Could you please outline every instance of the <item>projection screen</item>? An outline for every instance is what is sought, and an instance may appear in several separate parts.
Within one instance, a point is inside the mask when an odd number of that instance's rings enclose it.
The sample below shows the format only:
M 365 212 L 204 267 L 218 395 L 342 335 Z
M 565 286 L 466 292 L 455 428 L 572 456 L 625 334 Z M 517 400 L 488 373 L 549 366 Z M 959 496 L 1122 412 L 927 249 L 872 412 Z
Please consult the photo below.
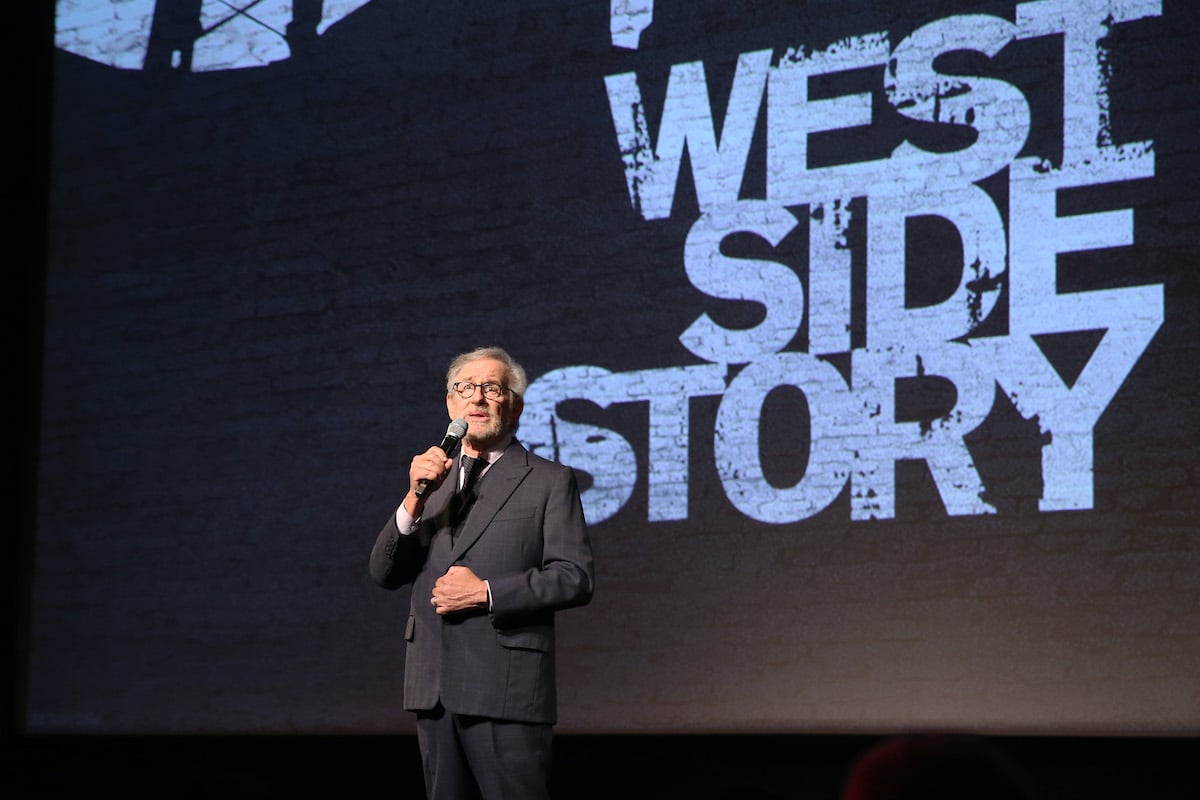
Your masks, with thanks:
M 518 437 L 529 449 L 578 470 L 597 563 L 595 601 L 558 616 L 560 732 L 866 732 L 949 728 L 988 733 L 1167 735 L 1200 730 L 1200 506 L 1198 462 L 1197 6 L 1181 0 L 1030 0 L 1026 2 L 706 1 L 505 2 L 61 0 L 57 3 L 40 444 L 24 717 L 30 733 L 410 732 L 400 699 L 407 594 L 375 587 L 366 570 L 373 539 L 406 490 L 408 463 L 446 430 L 444 370 L 455 354 L 484 344 L 506 347 L 531 375 Z

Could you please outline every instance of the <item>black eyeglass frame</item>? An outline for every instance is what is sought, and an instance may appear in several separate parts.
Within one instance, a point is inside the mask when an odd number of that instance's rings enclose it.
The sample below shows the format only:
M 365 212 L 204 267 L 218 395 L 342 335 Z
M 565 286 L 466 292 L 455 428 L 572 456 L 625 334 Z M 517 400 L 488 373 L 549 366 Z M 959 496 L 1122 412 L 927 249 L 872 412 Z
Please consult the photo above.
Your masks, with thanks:
M 475 394 L 476 387 L 481 390 L 485 398 L 496 400 L 500 399 L 510 392 L 517 394 L 507 385 L 491 382 L 477 383 L 469 381 L 464 382 L 455 382 L 451 385 L 451 389 L 464 399 L 471 399 Z

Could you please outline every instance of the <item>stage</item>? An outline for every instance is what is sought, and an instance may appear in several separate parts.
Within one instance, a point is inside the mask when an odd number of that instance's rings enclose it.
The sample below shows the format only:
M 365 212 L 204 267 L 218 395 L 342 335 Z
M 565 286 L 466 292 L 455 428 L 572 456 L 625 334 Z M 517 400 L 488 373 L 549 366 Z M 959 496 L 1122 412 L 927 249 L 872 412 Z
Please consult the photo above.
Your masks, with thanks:
M 8 785 L 24 787 L 20 797 L 94 798 L 135 796 L 142 793 L 170 797 L 260 798 L 362 796 L 368 793 L 403 799 L 424 797 L 417 745 L 413 736 L 273 736 L 235 737 L 194 735 L 166 737 L 30 737 L 17 739 L 10 748 Z M 559 735 L 556 740 L 552 791 L 559 800 L 659 798 L 692 798 L 696 800 L 837 799 L 853 761 L 885 737 L 865 735 L 695 735 Z M 1191 800 L 1198 790 L 1195 767 L 1200 751 L 1194 738 L 988 737 L 987 744 L 1027 772 L 1045 800 Z

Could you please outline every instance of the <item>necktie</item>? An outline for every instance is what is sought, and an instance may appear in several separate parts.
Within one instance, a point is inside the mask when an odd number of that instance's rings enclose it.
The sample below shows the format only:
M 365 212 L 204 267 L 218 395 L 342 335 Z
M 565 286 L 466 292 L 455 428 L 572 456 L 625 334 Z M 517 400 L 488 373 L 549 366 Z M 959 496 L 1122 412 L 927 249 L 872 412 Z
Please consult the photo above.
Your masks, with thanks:
M 464 522 L 467 515 L 476 498 L 474 487 L 480 473 L 488 462 L 483 458 L 474 458 L 464 454 L 462 457 L 461 470 L 463 474 L 462 487 L 453 499 L 452 514 L 455 535 Z
M 460 492 L 465 496 L 469 496 L 472 491 L 479 474 L 484 466 L 488 463 L 485 458 L 474 458 L 464 454 L 462 457 L 462 470 L 465 474 Z

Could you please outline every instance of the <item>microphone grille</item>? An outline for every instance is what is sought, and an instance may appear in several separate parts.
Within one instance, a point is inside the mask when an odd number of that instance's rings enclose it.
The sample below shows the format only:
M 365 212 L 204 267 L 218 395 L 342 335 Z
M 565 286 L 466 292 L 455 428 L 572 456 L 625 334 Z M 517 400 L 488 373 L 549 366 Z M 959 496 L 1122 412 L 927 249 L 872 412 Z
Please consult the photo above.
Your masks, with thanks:
M 468 425 L 463 418 L 459 418 L 452 421 L 447 428 L 446 435 L 456 439 L 461 439 L 466 433 L 468 429 Z

